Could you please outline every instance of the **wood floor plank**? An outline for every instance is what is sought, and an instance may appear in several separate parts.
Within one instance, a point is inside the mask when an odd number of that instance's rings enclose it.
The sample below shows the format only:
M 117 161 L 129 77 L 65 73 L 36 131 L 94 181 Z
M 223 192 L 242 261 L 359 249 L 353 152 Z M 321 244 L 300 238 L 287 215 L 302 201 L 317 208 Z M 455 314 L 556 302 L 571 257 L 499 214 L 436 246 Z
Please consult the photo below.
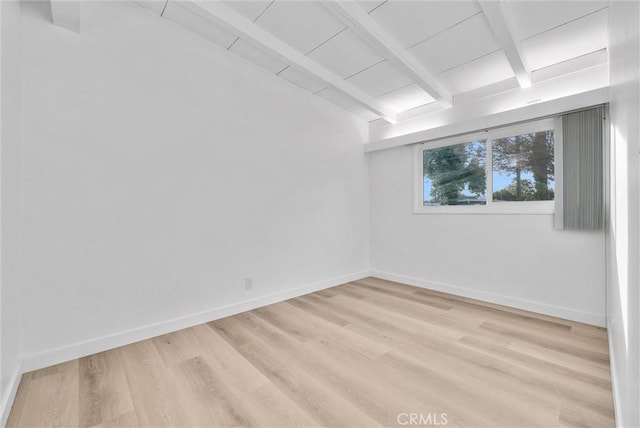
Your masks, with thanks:
M 613 426 L 614 422 L 612 413 L 604 413 L 599 409 L 595 409 L 591 407 L 576 405 L 575 403 L 564 401 L 559 416 L 558 421 L 562 424 L 568 427 L 573 427 L 580 428 L 596 426 Z M 613 407 L 613 402 L 611 401 L 608 406 Z
M 425 306 L 417 305 L 410 300 L 400 298 L 396 296 L 388 294 L 381 294 L 370 289 L 365 288 L 359 290 L 359 294 L 362 295 L 367 303 L 372 303 L 376 310 L 383 308 L 389 315 L 393 314 L 400 316 L 408 317 L 413 320 L 422 322 L 436 327 L 440 330 L 448 329 L 454 332 L 453 337 L 459 337 L 460 333 L 466 331 L 474 331 L 484 321 L 476 318 L 468 317 L 465 318 L 458 316 L 449 309 L 443 310 L 432 305 Z M 349 287 L 354 284 L 348 284 Z
M 114 418 L 103 422 L 95 426 L 95 428 L 119 428 L 140 427 L 135 411 L 133 410 L 120 415 Z
M 276 341 L 271 340 L 267 341 L 261 336 L 255 328 L 248 327 L 243 320 L 252 315 L 242 315 L 221 320 L 208 324 L 217 331 L 248 360 L 255 366 L 281 390 L 323 426 L 335 427 L 340 426 L 380 426 L 375 421 L 350 403 L 341 398 L 303 369 L 290 358 L 283 358 L 282 349 L 291 349 L 295 346 L 302 346 L 283 335 Z
M 327 312 L 323 311 L 321 305 L 320 307 L 312 302 L 307 302 L 300 299 L 291 299 L 286 302 L 297 307 L 326 321 L 341 327 L 345 326 L 348 322 L 336 314 L 328 314 Z
M 520 385 L 527 385 L 527 391 L 538 391 L 545 399 L 549 395 L 556 397 L 558 403 L 566 402 L 585 409 L 596 408 L 606 417 L 613 418 L 612 408 L 609 402 L 612 392 L 609 384 L 599 382 L 593 379 L 589 382 L 584 382 L 585 376 L 574 376 L 575 371 L 566 368 L 565 372 L 550 370 L 548 365 L 541 370 L 531 359 L 527 365 L 516 365 L 509 363 L 502 366 L 512 378 L 516 379 Z M 494 348 L 484 354 L 483 358 L 490 358 L 496 362 L 501 361 L 510 362 L 509 350 Z M 487 351 L 487 348 L 473 348 L 481 351 Z
M 431 296 L 418 294 L 414 291 L 410 293 L 398 288 L 399 287 L 380 286 L 376 284 L 367 283 L 357 281 L 347 284 L 347 285 L 361 290 L 374 291 L 381 294 L 394 297 L 408 301 L 418 307 L 426 305 L 446 311 L 450 310 L 454 307 L 446 302 L 439 301 Z M 419 302 L 419 306 L 414 304 Z
M 523 332 L 503 325 L 499 325 L 495 323 L 485 322 L 480 325 L 480 329 L 486 329 L 516 340 L 523 341 L 547 348 L 554 351 L 567 354 L 590 361 L 607 366 L 609 365 L 609 355 L 603 352 L 594 351 L 585 347 L 575 346 L 566 342 L 541 336 L 532 332 Z
M 536 357 L 560 365 L 573 368 L 610 381 L 610 370 L 609 365 L 598 362 L 591 361 L 587 359 L 554 349 L 529 342 L 525 340 L 511 342 L 509 349 Z
M 200 350 L 195 346 L 195 342 L 192 333 L 192 329 L 185 329 L 180 331 L 167 334 L 151 339 L 162 359 L 167 366 L 175 365 L 192 359 L 200 355 Z
M 422 418 L 422 425 L 443 425 L 443 416 L 451 427 L 615 427 L 606 329 L 374 278 L 367 278 L 108 351 L 25 374 L 22 378 L 7 427 L 208 427 L 239 426 L 260 427 L 345 427 L 406 426 L 409 417 Z
M 469 377 L 466 382 L 457 390 L 455 390 L 448 396 L 451 401 L 466 395 L 466 391 L 469 389 L 469 385 L 474 382 L 469 382 Z M 425 391 L 424 388 L 412 391 L 412 394 L 406 394 L 409 383 L 405 383 L 398 386 L 402 388 L 398 388 L 397 394 L 401 394 L 401 390 L 405 390 L 405 395 L 418 396 L 424 396 Z M 392 393 L 382 397 L 378 397 L 379 401 L 383 401 L 387 403 L 386 408 L 393 408 L 391 403 L 396 394 Z M 441 380 L 441 385 L 448 385 L 450 391 L 452 388 L 452 384 L 450 378 L 445 381 Z M 360 361 L 356 364 L 348 364 L 354 371 L 353 367 L 361 367 L 364 362 Z M 483 397 L 468 397 L 476 403 L 481 402 Z M 304 358 L 307 360 L 312 360 L 315 355 L 321 355 L 324 353 L 316 353 L 318 354 L 309 355 Z M 495 382 L 491 375 L 484 378 L 488 382 Z M 440 396 L 445 395 L 442 388 L 438 388 L 438 392 Z M 446 364 L 452 360 L 448 358 L 445 360 L 441 361 L 441 364 Z M 353 386 L 354 382 L 352 379 L 351 386 L 351 392 L 353 395 L 355 389 Z M 435 373 L 431 373 L 431 380 L 433 383 L 433 378 L 438 375 Z M 435 364 L 432 358 L 428 358 L 429 364 Z M 392 381 L 386 385 L 388 388 L 394 386 Z M 335 356 L 342 361 L 345 360 L 344 356 Z M 510 395 L 506 394 L 503 399 L 507 400 L 510 399 Z M 389 420 L 382 420 L 382 424 L 388 424 Z M 316 372 L 321 372 L 322 369 L 316 368 Z M 549 402 L 543 404 L 548 407 L 551 403 Z M 388 371 L 388 364 L 383 367 Z M 545 420 L 546 424 L 547 423 L 554 419 Z M 376 371 L 376 373 L 384 373 L 384 371 Z M 335 370 L 332 375 L 336 376 Z M 433 397 L 430 397 L 432 401 L 433 403 Z M 553 415 L 554 418 L 558 415 Z M 483 408 L 481 405 L 479 409 Z M 475 417 L 477 420 L 477 413 Z M 442 407 L 441 403 L 439 407 Z M 529 407 L 535 407 L 534 405 Z
M 563 344 L 569 344 L 587 349 L 592 352 L 608 355 L 608 344 L 606 340 L 606 334 L 602 337 L 602 329 L 587 326 L 577 323 L 551 321 L 546 317 L 539 315 L 534 315 L 525 312 L 517 313 L 490 306 L 484 302 L 472 301 L 441 293 L 408 286 L 401 287 L 401 291 L 388 291 L 389 284 L 384 285 L 379 283 L 364 280 L 351 283 L 348 286 L 356 286 L 362 289 L 385 294 L 391 296 L 402 294 L 411 302 L 411 296 L 426 296 L 435 301 L 450 305 L 452 311 L 446 317 L 462 322 L 475 322 L 479 324 L 487 322 L 491 324 L 504 326 L 521 334 L 538 333 L 538 336 L 553 337 L 561 340 Z M 580 335 L 580 331 L 599 339 L 585 341 Z M 385 306 L 389 306 L 389 302 L 385 301 Z
M 252 365 L 214 330 L 203 325 L 193 328 L 203 350 L 203 357 L 235 396 L 243 399 L 242 406 L 247 414 L 253 415 L 255 426 L 314 426 L 319 423 L 313 419 L 263 375 L 257 368 Z
M 564 320 L 551 320 L 547 317 L 538 314 L 534 314 L 523 311 L 514 312 L 490 303 L 469 299 L 465 299 L 444 293 L 431 290 L 421 289 L 397 283 L 380 283 L 380 280 L 372 279 L 357 281 L 352 284 L 363 285 L 375 290 L 382 290 L 386 291 L 392 285 L 400 289 L 410 299 L 427 298 L 433 303 L 438 303 L 452 309 L 456 312 L 463 312 L 466 317 L 472 318 L 478 315 L 482 320 L 487 320 L 487 318 L 506 321 L 511 325 L 517 325 L 522 324 L 526 325 L 527 330 L 536 329 L 543 329 L 553 334 L 557 334 L 561 332 L 571 332 L 572 325 Z
M 452 353 L 451 350 L 455 347 L 444 345 L 437 345 L 435 352 L 427 344 L 434 344 L 437 340 L 437 336 L 432 336 L 428 342 L 415 343 L 411 342 L 412 334 L 396 329 L 392 326 L 376 320 L 376 329 L 364 329 L 358 330 L 365 334 L 377 334 L 383 340 L 386 338 L 397 346 L 402 346 L 402 351 L 409 355 L 417 350 L 433 364 L 436 358 L 441 354 L 446 356 L 445 362 L 466 359 L 468 364 L 473 364 L 477 365 L 484 364 L 488 369 L 495 370 L 498 368 L 493 366 L 496 362 L 484 359 L 479 354 L 465 355 L 468 353 Z M 528 378 L 519 372 L 517 364 L 512 364 L 500 369 L 503 376 L 508 375 L 527 383 L 531 382 Z M 554 389 L 549 390 L 544 382 L 541 381 L 536 383 L 541 389 L 540 393 L 542 397 L 549 394 Z M 564 380 L 560 379 L 551 379 L 551 387 L 560 388 L 564 388 Z M 338 303 L 341 299 L 333 299 L 332 304 L 342 305 L 344 308 L 351 307 L 348 302 Z M 501 378 L 496 378 L 490 376 L 485 379 L 488 384 L 492 382 L 497 385 Z M 360 324 L 352 323 L 346 327 L 360 329 Z M 567 392 L 572 395 L 582 387 Z M 352 315 L 359 312 L 361 309 L 352 309 Z M 461 368 L 458 364 L 455 371 L 460 372 Z M 545 377 L 545 381 L 549 381 L 549 377 Z M 481 370 L 475 371 L 479 374 Z
M 346 345 L 343 341 L 330 338 L 331 334 L 313 339 L 299 345 L 283 331 L 263 318 L 248 314 L 241 320 L 248 328 L 260 332 L 260 337 L 268 337 L 270 342 L 281 343 L 287 347 L 291 363 L 313 377 L 317 383 L 321 383 L 342 399 L 357 408 L 383 426 L 393 425 L 399 412 L 411 405 L 415 407 L 419 405 L 416 394 L 406 394 L 405 386 L 394 389 L 381 374 L 370 376 L 376 372 L 370 357 Z M 341 365 L 335 365 L 336 361 L 340 361 Z M 385 406 L 379 406 L 382 401 Z
M 413 341 L 412 335 L 381 326 L 375 330 L 359 330 L 364 334 L 378 335 L 379 339 L 393 341 L 396 351 L 384 356 L 386 362 L 393 357 L 398 361 L 402 361 L 408 366 L 413 361 L 425 361 L 429 366 L 422 369 L 422 373 L 428 374 L 424 380 L 440 386 L 437 390 L 441 396 L 448 397 L 450 401 L 459 400 L 468 404 L 464 406 L 470 411 L 475 405 L 478 412 L 486 409 L 486 405 L 481 405 L 486 398 L 486 389 L 494 389 L 493 396 L 501 396 L 507 391 L 518 391 L 521 384 L 518 378 L 518 367 L 514 365 L 502 364 L 493 360 L 484 358 L 479 354 L 449 346 L 434 338 L 428 341 Z M 545 402 L 544 398 L 550 394 L 548 390 L 527 390 L 527 395 L 533 398 L 533 403 L 538 403 L 539 415 L 544 415 L 543 409 L 551 407 L 553 402 Z M 509 412 L 517 411 L 518 407 L 509 407 L 497 415 L 513 415 Z M 384 368 L 388 371 L 392 369 L 393 364 L 384 364 Z M 413 374 L 406 382 L 420 378 Z M 509 401 L 508 392 L 503 401 Z M 478 391 L 473 395 L 469 395 L 469 391 Z M 402 365 L 397 361 L 395 365 Z M 409 359 L 403 360 L 401 356 Z M 534 409 L 536 406 L 528 405 Z M 493 422 L 500 425 L 498 421 Z
M 23 410 L 26 404 L 26 401 L 33 373 L 29 372 L 22 375 L 13 405 L 12 406 L 6 427 L 9 428 L 15 428 L 20 426 L 20 421 Z
M 121 358 L 124 364 L 127 379 L 137 419 L 142 426 L 167 427 L 181 425 L 190 425 L 196 422 L 191 420 L 189 412 L 183 408 L 177 395 L 171 374 L 166 368 L 152 341 L 146 340 L 122 347 L 118 349 Z
M 221 379 L 219 373 L 215 372 L 203 358 L 197 357 L 186 361 L 170 369 L 175 379 L 174 385 L 176 394 L 180 397 L 180 401 L 188 405 L 185 409 L 193 420 L 204 426 L 222 426 L 227 427 L 256 426 L 256 422 L 244 411 L 241 400 L 233 394 Z
M 79 389 L 80 427 L 92 427 L 112 420 L 116 421 L 121 415 L 129 413 L 134 410 L 123 367 L 118 352 L 112 351 L 107 351 L 79 359 Z
M 512 388 L 505 389 L 506 382 L 499 382 L 499 386 L 493 389 L 491 394 L 487 394 L 488 383 L 487 379 L 492 376 L 496 377 L 495 373 L 491 376 L 488 370 L 483 377 L 475 376 L 468 376 L 469 372 L 462 369 L 462 365 L 454 364 L 448 367 L 461 374 L 454 376 L 439 369 L 444 363 L 440 362 L 433 367 L 428 359 L 421 360 L 415 356 L 409 356 L 403 352 L 393 352 L 384 356 L 385 367 L 402 367 L 398 374 L 405 383 L 423 382 L 427 383 L 437 390 L 445 402 L 456 403 L 465 402 L 464 408 L 456 404 L 447 411 L 450 418 L 454 420 L 460 420 L 472 426 L 516 426 L 543 427 L 552 426 L 557 417 L 558 405 L 553 399 L 543 400 L 541 395 L 533 394 L 521 394 Z
M 370 367 L 371 357 L 356 347 L 344 346 L 344 340 L 334 340 L 335 336 L 330 333 L 318 337 L 296 346 L 287 335 L 276 326 L 267 322 L 264 318 L 256 317 L 250 314 L 243 318 L 243 322 L 252 329 L 260 332 L 261 336 L 268 337 L 270 342 L 282 343 L 289 348 L 293 363 L 325 385 L 335 393 L 370 415 L 373 406 L 370 401 L 364 410 L 359 404 L 365 403 L 363 396 L 372 393 L 380 387 L 379 383 L 371 384 L 366 388 L 361 387 L 361 383 L 370 383 L 372 379 L 368 376 Z M 340 394 L 348 384 L 350 393 L 346 396 Z M 335 361 L 342 361 L 342 365 L 336 366 Z M 380 403 L 378 399 L 373 403 Z
M 429 316 L 425 314 L 419 319 L 383 308 L 378 304 L 364 298 L 358 306 L 350 296 L 338 295 L 331 300 L 331 304 L 336 307 L 339 311 L 348 312 L 349 316 L 356 316 L 358 321 L 348 324 L 345 328 L 352 330 L 354 325 L 360 327 L 368 325 L 376 326 L 387 329 L 391 335 L 396 333 L 413 335 L 415 340 L 429 340 L 434 337 L 439 337 L 450 340 L 456 341 L 473 328 L 472 326 L 459 324 L 454 326 L 455 322 L 451 320 L 447 323 L 437 321 L 439 314 L 427 320 Z
M 311 340 L 316 343 L 313 339 L 330 339 L 339 342 L 353 351 L 361 355 L 371 359 L 377 358 L 390 350 L 388 346 L 383 345 L 343 328 L 339 328 L 321 317 L 317 317 L 313 314 L 300 309 L 289 302 L 284 302 L 285 304 L 272 309 L 286 315 L 289 319 L 304 320 L 305 324 L 316 332 L 316 337 Z
M 55 366 L 55 370 L 47 370 L 46 376 L 33 376 L 30 383 L 20 421 L 18 426 L 27 427 L 74 427 L 79 426 L 79 379 L 78 360 L 75 360 Z
M 267 307 L 263 307 L 251 312 L 255 315 L 264 319 L 288 334 L 292 338 L 302 343 L 317 336 L 320 332 L 302 318 L 292 318 L 287 316 L 287 310 L 291 307 L 286 302 L 282 302 Z
M 594 375 L 589 371 L 582 371 L 572 366 L 562 365 L 522 352 L 515 351 L 507 347 L 497 345 L 493 337 L 487 337 L 480 334 L 471 336 L 465 336 L 458 342 L 477 349 L 486 350 L 489 354 L 500 358 L 513 360 L 514 362 L 549 375 L 566 377 L 577 383 L 584 383 L 584 387 L 597 388 L 607 391 L 611 391 L 611 384 L 610 380 Z

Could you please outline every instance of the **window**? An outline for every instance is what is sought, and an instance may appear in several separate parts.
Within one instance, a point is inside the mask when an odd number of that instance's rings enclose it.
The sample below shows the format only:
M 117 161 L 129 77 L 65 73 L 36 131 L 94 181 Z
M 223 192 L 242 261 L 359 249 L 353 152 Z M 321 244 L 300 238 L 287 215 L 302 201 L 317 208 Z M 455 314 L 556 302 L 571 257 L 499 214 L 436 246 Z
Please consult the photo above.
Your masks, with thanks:
M 419 144 L 416 153 L 418 180 L 416 195 L 416 213 L 552 213 L 555 191 L 554 168 L 554 131 L 553 120 L 549 119 L 480 133 L 472 135 Z
M 486 140 L 453 145 L 440 148 L 423 150 L 423 206 L 458 205 L 486 205 Z
M 492 140 L 492 164 L 493 168 L 492 191 L 493 202 L 516 201 L 543 201 L 554 200 L 554 147 L 553 130 L 518 135 Z

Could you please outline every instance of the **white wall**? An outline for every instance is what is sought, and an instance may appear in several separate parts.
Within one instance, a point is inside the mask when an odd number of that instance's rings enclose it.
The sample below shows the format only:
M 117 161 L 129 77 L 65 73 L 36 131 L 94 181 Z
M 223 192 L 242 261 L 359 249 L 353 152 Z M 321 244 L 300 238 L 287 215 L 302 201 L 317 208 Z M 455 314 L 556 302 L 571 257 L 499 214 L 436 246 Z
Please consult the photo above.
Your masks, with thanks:
M 610 107 L 611 129 L 611 164 L 612 168 L 611 183 L 611 206 L 607 236 L 607 313 L 609 320 L 609 332 L 612 372 L 617 423 L 619 427 L 640 427 L 640 350 L 640 294 L 639 290 L 640 276 L 640 163 L 639 155 L 640 145 L 640 43 L 639 39 L 640 9 L 638 2 L 612 2 L 610 6 L 610 60 L 611 98 Z
M 0 166 L 1 178 L 1 238 L 0 242 L 1 262 L 0 293 L 0 338 L 1 342 L 0 365 L 0 416 L 6 403 L 10 401 L 20 375 L 21 347 L 20 327 L 21 315 L 21 295 L 20 274 L 21 258 L 20 239 L 21 221 L 20 202 L 21 194 L 20 187 L 21 165 L 21 79 L 20 58 L 21 54 L 20 37 L 20 7 L 18 3 L 2 1 L 0 5 L 1 19 L 0 23 L 1 31 L 1 79 L 0 83 L 1 101 L 1 161 Z
M 375 275 L 422 286 L 599 325 L 604 325 L 604 232 L 578 232 L 553 230 L 553 215 L 451 215 L 413 214 L 414 147 L 404 146 L 370 153 L 371 267 Z
M 211 310 L 258 298 L 304 286 L 320 287 L 368 272 L 368 193 L 366 161 L 361 149 L 367 137 L 367 123 L 282 80 L 130 2 L 84 3 L 80 35 L 51 25 L 43 5 L 26 2 L 23 26 L 24 54 L 24 347 L 27 369 L 72 357 L 80 350 L 85 352 L 137 338 L 130 330 L 194 315 L 188 322 L 205 321 Z M 253 291 L 244 290 L 244 277 L 253 276 Z M 143 334 L 158 334 L 154 326 Z

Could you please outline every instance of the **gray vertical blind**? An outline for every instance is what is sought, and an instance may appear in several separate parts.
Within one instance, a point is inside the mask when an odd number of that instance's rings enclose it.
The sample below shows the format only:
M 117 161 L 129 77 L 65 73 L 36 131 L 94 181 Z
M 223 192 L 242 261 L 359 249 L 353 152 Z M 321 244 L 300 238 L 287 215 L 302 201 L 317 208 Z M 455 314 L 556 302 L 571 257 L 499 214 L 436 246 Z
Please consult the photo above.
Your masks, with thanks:
M 563 229 L 584 230 L 598 230 L 604 228 L 604 170 L 604 133 L 605 107 L 596 108 L 567 114 L 562 116 L 562 207 L 562 225 Z

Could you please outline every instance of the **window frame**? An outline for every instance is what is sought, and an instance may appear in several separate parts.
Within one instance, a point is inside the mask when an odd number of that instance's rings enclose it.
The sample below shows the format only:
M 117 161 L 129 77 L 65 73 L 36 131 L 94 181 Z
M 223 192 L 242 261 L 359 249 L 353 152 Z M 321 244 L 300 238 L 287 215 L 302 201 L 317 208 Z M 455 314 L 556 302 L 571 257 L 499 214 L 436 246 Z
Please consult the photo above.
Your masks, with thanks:
M 513 136 L 550 130 L 554 130 L 554 180 L 557 188 L 559 184 L 556 178 L 561 168 L 561 159 L 557 155 L 561 150 L 562 139 L 557 135 L 559 131 L 553 118 L 544 119 L 456 136 L 416 144 L 414 151 L 414 214 L 514 214 L 543 215 L 554 214 L 555 208 L 555 200 L 547 201 L 515 201 L 493 202 L 492 198 L 493 186 L 493 168 L 492 141 Z M 467 143 L 475 141 L 486 141 L 486 205 L 466 205 L 424 206 L 424 191 L 423 152 L 427 150 Z M 554 199 L 559 196 L 556 190 Z

